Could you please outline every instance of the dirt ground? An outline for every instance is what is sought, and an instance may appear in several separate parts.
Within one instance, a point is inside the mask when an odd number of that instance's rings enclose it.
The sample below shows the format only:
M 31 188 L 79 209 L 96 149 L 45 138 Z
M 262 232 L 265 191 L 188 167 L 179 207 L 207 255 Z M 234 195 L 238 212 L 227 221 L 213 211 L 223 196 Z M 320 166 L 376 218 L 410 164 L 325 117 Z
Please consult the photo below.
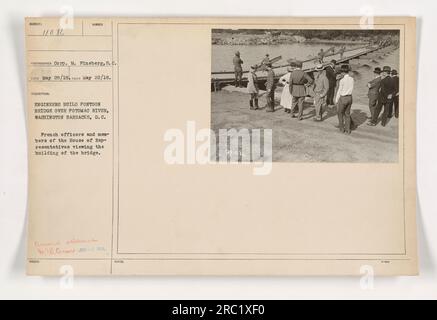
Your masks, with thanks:
M 391 118 L 386 127 L 382 127 L 379 122 L 375 127 L 367 126 L 368 106 L 362 103 L 353 103 L 352 108 L 352 117 L 357 127 L 349 136 L 341 132 L 335 127 L 338 123 L 335 107 L 324 112 L 324 119 L 321 123 L 313 121 L 314 109 L 310 99 L 305 103 L 304 120 L 300 121 L 284 112 L 283 108 L 276 101 L 276 111 L 272 113 L 267 113 L 264 108 L 266 98 L 260 97 L 260 104 L 261 110 L 254 111 L 249 109 L 249 95 L 241 92 L 230 92 L 223 90 L 218 92 L 212 92 L 211 126 L 213 130 L 234 128 L 239 129 L 243 128 L 252 129 L 273 129 L 273 161 L 280 162 L 392 162 L 398 161 L 398 127 L 399 119 Z M 279 100 L 281 89 L 278 89 L 276 96 Z

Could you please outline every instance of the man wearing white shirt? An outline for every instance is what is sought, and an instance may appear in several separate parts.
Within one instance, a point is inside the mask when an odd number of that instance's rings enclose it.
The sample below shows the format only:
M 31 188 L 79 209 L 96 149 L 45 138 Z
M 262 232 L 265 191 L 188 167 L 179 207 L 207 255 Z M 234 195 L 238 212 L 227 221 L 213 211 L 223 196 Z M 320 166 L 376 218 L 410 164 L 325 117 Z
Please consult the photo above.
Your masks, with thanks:
M 350 69 L 349 65 L 341 65 L 341 72 L 343 76 L 339 83 L 338 91 L 337 92 L 335 102 L 337 105 L 337 111 L 339 122 L 339 128 L 340 132 L 348 134 L 352 133 L 351 132 L 351 117 L 350 115 L 352 103 L 352 94 L 354 86 L 354 79 L 349 75 Z

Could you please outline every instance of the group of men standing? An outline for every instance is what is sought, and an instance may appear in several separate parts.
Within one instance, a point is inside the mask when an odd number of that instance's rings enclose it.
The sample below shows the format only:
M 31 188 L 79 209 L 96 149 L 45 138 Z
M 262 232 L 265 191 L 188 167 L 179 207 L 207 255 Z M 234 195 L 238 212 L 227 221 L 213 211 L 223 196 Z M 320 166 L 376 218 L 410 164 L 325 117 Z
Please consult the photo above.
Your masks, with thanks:
M 314 75 L 314 79 L 307 73 L 302 70 L 303 64 L 301 61 L 293 60 L 287 70 L 289 71 L 279 79 L 279 82 L 284 88 L 281 95 L 281 105 L 286 113 L 290 113 L 292 117 L 303 121 L 303 114 L 305 97 L 311 94 L 314 98 L 315 112 L 314 121 L 323 121 L 323 113 L 327 106 L 332 106 L 337 105 L 337 112 L 339 120 L 339 127 L 342 132 L 351 133 L 351 125 L 350 110 L 352 103 L 353 78 L 349 74 L 350 70 L 349 65 L 343 65 L 339 71 L 335 69 L 336 61 L 332 60 L 328 65 L 318 64 L 315 69 Z M 251 66 L 251 70 L 248 76 L 248 82 L 247 89 L 251 96 L 249 102 L 251 111 L 259 109 L 258 100 L 259 93 L 257 72 L 259 68 L 267 73 L 266 88 L 266 102 L 267 100 L 266 112 L 274 112 L 274 96 L 276 87 L 275 80 L 275 74 L 270 63 L 267 62 L 260 67 L 256 65 Z M 337 95 L 335 97 L 335 91 L 338 83 Z
M 374 127 L 377 123 L 379 116 L 382 110 L 381 125 L 386 126 L 388 119 L 394 116 L 398 119 L 399 113 L 399 79 L 397 70 L 392 69 L 388 66 L 384 66 L 382 70 L 378 67 L 374 69 L 374 76 L 375 78 L 368 83 L 369 111 L 370 111 L 369 120 L 367 124 Z
M 314 97 L 315 114 L 314 121 L 322 121 L 324 109 L 335 105 L 339 123 L 338 128 L 343 133 L 350 134 L 354 124 L 351 118 L 352 95 L 354 87 L 354 79 L 351 74 L 351 67 L 347 64 L 343 64 L 338 70 L 336 66 L 337 62 L 333 60 L 327 65 L 320 63 L 314 68 L 313 79 L 309 74 L 302 70 L 303 63 L 294 59 L 289 61 L 290 65 L 287 69 L 287 73 L 280 78 L 279 82 L 284 88 L 281 95 L 281 105 L 286 113 L 290 113 L 293 118 L 303 121 L 303 113 L 305 97 L 309 95 Z M 375 78 L 368 83 L 369 91 L 369 103 L 370 113 L 368 125 L 376 125 L 379 115 L 383 108 L 382 125 L 386 125 L 387 121 L 393 114 L 398 118 L 399 108 L 399 81 L 396 71 L 387 66 L 382 69 L 378 68 L 374 70 Z M 271 64 L 267 56 L 260 65 L 252 65 L 249 73 L 247 89 L 250 94 L 250 110 L 259 110 L 258 98 L 259 94 L 257 71 L 261 70 L 266 72 L 266 112 L 273 112 L 275 108 L 274 97 L 276 88 L 275 75 Z M 241 87 L 242 71 L 240 55 L 237 51 L 234 58 L 235 80 L 235 87 Z

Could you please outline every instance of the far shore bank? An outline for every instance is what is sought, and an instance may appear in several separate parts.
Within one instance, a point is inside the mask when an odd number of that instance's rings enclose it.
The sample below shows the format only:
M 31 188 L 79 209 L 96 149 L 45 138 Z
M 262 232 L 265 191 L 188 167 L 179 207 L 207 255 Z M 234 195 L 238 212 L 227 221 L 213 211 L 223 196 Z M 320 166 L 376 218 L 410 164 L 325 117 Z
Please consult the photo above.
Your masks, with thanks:
M 272 45 L 293 44 L 297 43 L 316 44 L 327 44 L 350 45 L 367 45 L 372 39 L 331 39 L 309 38 L 293 35 L 281 35 L 279 36 L 263 35 L 235 34 L 221 33 L 213 33 L 212 38 L 212 45 L 241 45 Z

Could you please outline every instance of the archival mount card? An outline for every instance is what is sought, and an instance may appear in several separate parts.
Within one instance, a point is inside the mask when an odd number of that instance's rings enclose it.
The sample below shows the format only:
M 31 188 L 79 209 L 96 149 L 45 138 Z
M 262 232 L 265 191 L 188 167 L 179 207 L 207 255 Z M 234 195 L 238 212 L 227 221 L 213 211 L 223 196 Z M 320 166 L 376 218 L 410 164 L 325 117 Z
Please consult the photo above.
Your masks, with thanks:
M 27 271 L 31 275 L 57 275 L 68 268 L 78 275 L 358 275 L 369 272 L 379 275 L 413 275 L 418 274 L 415 219 L 416 197 L 415 144 L 416 91 L 415 18 L 398 17 L 365 19 L 357 18 L 77 18 L 29 18 L 25 20 L 29 154 L 29 211 Z

